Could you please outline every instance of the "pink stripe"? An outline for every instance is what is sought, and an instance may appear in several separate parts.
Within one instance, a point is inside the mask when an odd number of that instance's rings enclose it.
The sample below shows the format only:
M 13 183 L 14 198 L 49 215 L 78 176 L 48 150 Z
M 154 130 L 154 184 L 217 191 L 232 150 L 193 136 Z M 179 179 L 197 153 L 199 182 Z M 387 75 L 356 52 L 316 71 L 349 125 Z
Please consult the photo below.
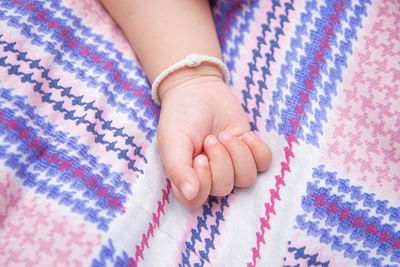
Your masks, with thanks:
M 127 138 L 125 135 L 115 136 L 115 130 L 108 130 L 102 128 L 103 123 L 95 123 L 93 130 L 97 131 L 88 135 L 87 124 L 83 123 L 76 124 L 76 120 L 64 119 L 65 112 L 55 113 L 53 108 L 54 104 L 43 105 L 42 100 L 42 95 L 32 91 L 32 83 L 23 82 L 20 74 L 10 76 L 8 73 L 10 66 L 9 67 L 0 69 L 0 76 L 7 77 L 7 83 L 13 87 L 18 89 L 18 95 L 22 96 L 26 96 L 30 103 L 36 107 L 37 112 L 48 116 L 48 121 L 59 126 L 59 130 L 66 132 L 73 130 L 74 136 L 87 136 L 86 145 L 90 147 L 93 153 L 99 156 L 105 161 L 114 161 L 116 150 L 107 150 L 105 146 L 99 146 L 95 141 L 96 135 L 103 135 L 102 140 L 115 144 L 115 148 L 123 150 L 128 150 L 126 153 L 130 160 L 134 161 L 137 168 L 141 167 L 145 159 L 136 153 L 136 148 L 126 142 Z M 106 123 L 111 122 L 113 127 L 117 129 L 122 128 L 123 133 L 132 138 L 137 146 L 143 148 L 139 151 L 142 155 L 146 154 L 148 144 L 143 136 L 138 135 L 137 127 L 132 125 L 115 113 L 104 98 L 96 98 L 96 94 L 90 94 L 81 84 L 74 81 L 74 76 L 68 73 L 63 72 L 55 66 L 51 66 L 52 73 L 57 76 L 58 85 L 72 88 L 70 92 L 76 96 L 82 95 L 81 101 L 92 104 L 92 107 L 96 108 L 102 111 L 102 117 Z M 63 104 L 62 107 L 73 112 L 74 117 L 82 117 L 86 115 L 85 119 L 93 122 L 97 120 L 96 115 L 96 110 L 89 109 L 85 106 L 77 105 L 73 105 L 73 98 L 65 98 L 61 90 L 53 90 L 48 80 L 42 78 L 43 70 L 36 68 L 32 69 L 29 67 L 30 63 L 18 60 L 18 54 L 9 51 L 1 55 L 7 57 L 5 61 L 6 64 L 18 65 L 18 71 L 26 74 L 31 75 L 31 79 L 42 84 L 41 89 L 46 93 L 50 93 L 50 99 Z M 13 32 L 2 32 L 5 36 L 5 40 L 15 44 L 14 48 L 23 51 L 29 51 L 32 60 L 41 59 L 41 67 L 48 68 L 52 62 L 46 62 L 46 58 L 40 55 L 38 51 L 32 50 L 28 43 L 23 40 L 14 39 Z M 123 173 L 131 172 L 133 170 L 128 168 L 128 164 L 119 166 Z M 136 179 L 133 175 L 127 175 L 126 180 L 131 183 L 135 183 Z M 129 115 L 124 114 L 125 117 Z
M 270 189 L 271 196 L 270 201 L 265 203 L 264 205 L 266 209 L 265 213 L 265 217 L 260 217 L 261 226 L 259 232 L 256 232 L 256 246 L 252 248 L 252 262 L 247 263 L 247 266 L 255 266 L 256 264 L 257 258 L 261 259 L 260 252 L 261 243 L 265 244 L 264 233 L 265 235 L 265 228 L 271 229 L 270 223 L 271 214 L 277 215 L 274 208 L 276 200 L 280 200 L 280 196 L 279 193 L 281 185 L 285 186 L 284 180 L 286 172 L 290 172 L 290 158 L 294 158 L 293 149 L 293 143 L 298 143 L 298 142 L 295 136 L 297 128 L 301 128 L 300 121 L 300 117 L 303 113 L 305 116 L 304 106 L 306 102 L 310 102 L 309 97 L 310 89 L 315 90 L 314 81 L 316 76 L 320 76 L 319 67 L 321 62 L 325 62 L 324 55 L 325 49 L 330 49 L 329 43 L 330 35 L 335 37 L 334 28 L 334 23 L 340 23 L 338 18 L 340 11 L 345 11 L 343 7 L 343 0 L 340 0 L 340 4 L 335 3 L 335 15 L 330 15 L 330 27 L 324 27 L 325 33 L 325 38 L 319 40 L 320 46 L 320 52 L 315 54 L 315 66 L 310 66 L 310 78 L 304 80 L 306 93 L 300 93 L 300 105 L 296 105 L 296 119 L 290 120 L 291 126 L 291 134 L 287 133 L 288 141 L 288 146 L 284 148 L 285 154 L 285 161 L 281 162 L 281 174 L 274 177 L 276 178 L 275 188 Z
M 11 129 L 18 132 L 18 138 L 23 139 L 30 141 L 29 147 L 39 151 L 36 157 L 40 158 L 47 159 L 47 164 L 59 164 L 58 167 L 59 170 L 67 170 L 72 171 L 71 177 L 76 178 L 80 178 L 85 180 L 85 185 L 93 188 L 97 191 L 95 195 L 100 196 L 110 199 L 109 200 L 108 204 L 118 208 L 125 212 L 125 208 L 119 204 L 120 197 L 115 198 L 108 194 L 107 195 L 108 188 L 103 188 L 97 185 L 96 182 L 99 178 L 92 177 L 82 174 L 87 170 L 84 168 L 79 169 L 70 165 L 73 161 L 72 159 L 68 160 L 58 159 L 60 153 L 52 154 L 54 155 L 48 154 L 48 149 L 40 146 L 41 140 L 32 138 L 33 137 L 28 136 L 29 130 L 27 129 L 23 129 L 16 125 L 18 121 L 17 119 L 11 120 L 2 117 L 6 112 L 1 110 L 0 115 L 0 122 L 7 122 L 4 126 L 5 130 Z
M 350 215 L 349 214 L 351 210 L 350 208 L 343 210 L 336 207 L 339 201 L 330 202 L 324 200 L 325 194 L 318 195 L 314 194 L 312 195 L 315 199 L 313 204 L 317 207 L 320 206 L 324 206 L 328 207 L 327 209 L 327 213 L 332 213 L 339 214 L 339 220 L 341 221 L 346 220 L 353 221 L 352 226 L 353 228 L 358 227 L 365 228 L 365 234 L 367 235 L 372 234 L 376 235 L 380 235 L 379 242 L 383 242 L 385 241 L 389 242 L 393 242 L 392 247 L 394 249 L 400 249 L 400 238 L 392 238 L 388 237 L 390 231 L 388 230 L 384 232 L 376 229 L 376 223 L 370 224 L 362 222 L 364 215 L 357 217 Z M 308 198 L 312 198 L 309 195 Z
M 129 91 L 134 92 L 134 96 L 138 96 L 145 99 L 144 104 L 148 107 L 152 109 L 154 115 L 157 116 L 159 115 L 159 110 L 155 107 L 151 101 L 151 99 L 143 94 L 143 88 L 137 89 L 131 87 L 131 83 L 125 81 L 120 78 L 121 74 L 113 67 L 113 63 L 105 60 L 101 60 L 101 54 L 94 54 L 89 52 L 90 47 L 82 47 L 77 45 L 77 40 L 73 39 L 68 36 L 69 30 L 61 27 L 57 25 L 58 23 L 57 21 L 53 21 L 46 18 L 46 12 L 38 9 L 34 7 L 35 2 L 27 3 L 29 2 L 23 2 L 19 0 L 12 0 L 12 3 L 15 4 L 25 5 L 25 10 L 30 10 L 37 13 L 37 18 L 49 24 L 49 28 L 59 30 L 61 31 L 61 36 L 69 41 L 68 46 L 76 49 L 80 50 L 80 54 L 88 56 L 92 58 L 92 62 L 102 64 L 104 68 L 110 70 L 114 74 L 113 78 L 122 85 L 123 89 Z
M 230 32 L 231 32 L 230 23 L 234 20 L 236 15 L 236 11 L 241 8 L 242 3 L 238 0 L 233 0 L 231 5 L 231 9 L 227 12 L 227 22 L 221 24 L 222 30 L 221 34 L 222 35 L 218 36 L 219 41 L 222 45 L 226 45 L 226 41 L 225 38 L 227 33 Z
M 142 239 L 141 244 L 136 246 L 135 254 L 134 258 L 130 257 L 130 267 L 135 266 L 136 266 L 140 259 L 144 260 L 143 253 L 143 251 L 147 248 L 145 247 L 149 248 L 148 242 L 149 238 L 154 236 L 154 230 L 159 226 L 161 214 L 164 214 L 164 208 L 167 202 L 168 204 L 169 202 L 169 196 L 171 189 L 171 184 L 169 180 L 170 179 L 166 179 L 167 184 L 166 188 L 162 189 L 162 197 L 161 202 L 159 199 L 158 204 L 157 211 L 152 214 L 153 218 L 152 222 L 149 225 L 147 232 L 142 234 Z
M 135 57 L 132 52 L 133 52 L 125 36 L 120 29 L 109 15 L 100 2 L 91 0 L 81 1 L 68 0 L 63 2 L 70 6 L 74 10 L 78 17 L 84 20 L 84 24 L 90 28 L 96 28 L 106 34 L 108 33 L 110 35 L 109 39 L 113 41 L 114 45 L 119 46 L 119 50 L 130 54 L 129 57 Z

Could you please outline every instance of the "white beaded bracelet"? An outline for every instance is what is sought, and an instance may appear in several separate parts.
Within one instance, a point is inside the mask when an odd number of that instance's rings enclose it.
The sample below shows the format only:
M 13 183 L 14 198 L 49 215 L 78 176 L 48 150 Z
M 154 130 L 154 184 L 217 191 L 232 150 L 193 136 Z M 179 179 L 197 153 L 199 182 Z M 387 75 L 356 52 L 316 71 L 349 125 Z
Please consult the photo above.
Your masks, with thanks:
M 186 57 L 182 60 L 170 66 L 159 74 L 153 82 L 151 92 L 152 97 L 154 101 L 158 104 L 160 104 L 160 102 L 157 91 L 159 85 L 168 75 L 177 70 L 187 66 L 191 68 L 199 66 L 203 62 L 215 64 L 217 66 L 218 66 L 223 74 L 225 83 L 229 84 L 230 80 L 230 76 L 229 71 L 226 65 L 219 59 L 215 57 L 204 55 L 192 53 Z

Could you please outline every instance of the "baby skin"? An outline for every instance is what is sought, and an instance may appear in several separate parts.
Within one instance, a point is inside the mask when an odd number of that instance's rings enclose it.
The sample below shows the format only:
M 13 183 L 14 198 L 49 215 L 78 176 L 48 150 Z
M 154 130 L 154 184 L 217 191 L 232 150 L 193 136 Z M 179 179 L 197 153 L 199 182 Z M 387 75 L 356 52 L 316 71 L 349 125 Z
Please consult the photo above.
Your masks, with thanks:
M 159 150 L 176 199 L 185 206 L 192 209 L 197 208 L 206 201 L 209 195 L 224 196 L 230 193 L 234 187 L 249 187 L 256 181 L 257 172 L 268 170 L 271 160 L 271 150 L 264 141 L 251 131 L 246 114 L 235 96 L 223 80 L 223 76 L 219 68 L 211 63 L 204 63 L 194 68 L 186 67 L 173 72 L 164 79 L 159 86 L 158 93 L 161 103 L 161 111 L 157 134 Z M 191 53 L 197 53 L 221 58 L 221 53 L 208 1 L 204 0 L 102 0 L 103 4 L 124 31 L 151 82 L 167 67 L 181 60 Z

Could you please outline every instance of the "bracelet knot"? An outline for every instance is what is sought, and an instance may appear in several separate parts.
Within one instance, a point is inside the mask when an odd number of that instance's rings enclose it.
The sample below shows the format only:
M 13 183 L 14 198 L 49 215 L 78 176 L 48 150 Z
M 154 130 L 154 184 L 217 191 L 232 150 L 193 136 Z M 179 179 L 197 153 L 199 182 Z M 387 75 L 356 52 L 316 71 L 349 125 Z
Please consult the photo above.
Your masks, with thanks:
M 194 53 L 190 53 L 192 54 L 187 55 L 184 59 L 170 66 L 159 74 L 153 82 L 152 86 L 152 90 L 151 94 L 154 101 L 158 104 L 160 104 L 160 100 L 159 100 L 157 92 L 159 84 L 171 73 L 186 66 L 192 68 L 199 66 L 202 62 L 210 63 L 216 65 L 220 69 L 223 74 L 225 83 L 229 84 L 230 80 L 230 76 L 229 71 L 226 65 L 219 59 L 215 57 Z
M 186 57 L 187 61 L 187 66 L 190 67 L 195 67 L 199 66 L 202 62 L 201 56 L 200 58 L 199 55 L 194 53 L 193 53 L 191 54 L 190 54 Z

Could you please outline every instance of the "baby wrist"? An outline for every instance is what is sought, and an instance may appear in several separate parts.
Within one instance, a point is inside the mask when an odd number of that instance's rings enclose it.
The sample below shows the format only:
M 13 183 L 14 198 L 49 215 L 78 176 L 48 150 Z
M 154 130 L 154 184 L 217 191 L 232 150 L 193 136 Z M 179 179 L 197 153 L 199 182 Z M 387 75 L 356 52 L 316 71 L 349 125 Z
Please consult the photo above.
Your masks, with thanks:
M 180 83 L 193 78 L 208 76 L 218 77 L 224 80 L 229 85 L 230 79 L 229 70 L 223 62 L 217 58 L 209 56 L 197 54 L 189 54 L 186 58 L 170 66 L 160 73 L 152 83 L 152 98 L 156 103 L 160 104 L 160 100 L 159 96 L 162 96 L 164 91 L 179 84 Z

